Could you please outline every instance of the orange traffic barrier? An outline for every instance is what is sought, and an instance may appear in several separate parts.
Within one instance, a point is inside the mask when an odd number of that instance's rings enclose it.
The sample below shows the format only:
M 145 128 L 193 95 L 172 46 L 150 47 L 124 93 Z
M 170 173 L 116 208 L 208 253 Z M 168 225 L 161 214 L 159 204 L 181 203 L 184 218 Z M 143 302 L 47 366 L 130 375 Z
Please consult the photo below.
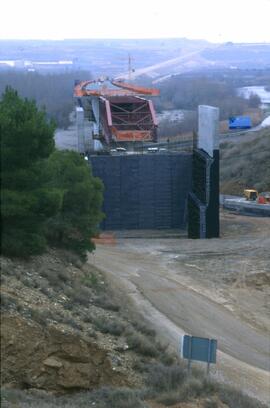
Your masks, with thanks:
M 95 245 L 100 245 L 98 244 L 107 245 L 116 245 L 116 239 L 114 234 L 108 234 L 110 233 L 103 234 L 103 233 L 96 237 L 95 237 L 91 239 L 94 244 L 95 242 Z

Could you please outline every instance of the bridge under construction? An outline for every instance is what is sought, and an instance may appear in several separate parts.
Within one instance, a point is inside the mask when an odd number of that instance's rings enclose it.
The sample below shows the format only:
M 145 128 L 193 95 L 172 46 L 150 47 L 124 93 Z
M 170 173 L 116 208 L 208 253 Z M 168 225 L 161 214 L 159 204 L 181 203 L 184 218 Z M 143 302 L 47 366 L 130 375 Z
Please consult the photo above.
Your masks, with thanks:
M 157 142 L 157 120 L 154 107 L 152 100 L 146 98 L 143 96 L 159 96 L 159 90 L 154 88 L 147 88 L 117 80 L 106 78 L 100 78 L 96 80 L 76 81 L 74 89 L 74 96 L 76 103 L 76 118 L 78 137 L 78 149 L 80 153 L 84 153 L 88 151 L 90 142 L 98 141 L 100 144 L 91 143 L 95 146 L 124 146 L 130 144 L 138 144 L 138 142 Z M 85 124 L 85 120 L 89 121 L 91 125 L 86 132 Z M 92 150 L 98 150 L 94 148 Z
M 141 229 L 145 228 L 156 229 L 184 227 L 188 217 L 188 237 L 193 238 L 210 238 L 219 236 L 219 137 L 218 133 L 219 109 L 214 107 L 201 105 L 198 109 L 199 119 L 198 139 L 192 153 L 178 153 L 176 157 L 171 151 L 164 156 L 125 155 L 120 157 L 94 155 L 99 150 L 112 152 L 114 147 L 138 148 L 143 143 L 157 143 L 157 121 L 152 100 L 147 99 L 142 96 L 159 96 L 159 89 L 142 87 L 119 79 L 115 80 L 106 77 L 95 80 L 79 81 L 75 83 L 74 94 L 76 102 L 76 117 L 79 152 L 87 156 L 90 160 L 94 175 L 101 178 L 105 187 L 103 208 L 106 215 L 106 222 L 102 224 L 103 229 Z M 92 123 L 86 134 L 85 119 Z

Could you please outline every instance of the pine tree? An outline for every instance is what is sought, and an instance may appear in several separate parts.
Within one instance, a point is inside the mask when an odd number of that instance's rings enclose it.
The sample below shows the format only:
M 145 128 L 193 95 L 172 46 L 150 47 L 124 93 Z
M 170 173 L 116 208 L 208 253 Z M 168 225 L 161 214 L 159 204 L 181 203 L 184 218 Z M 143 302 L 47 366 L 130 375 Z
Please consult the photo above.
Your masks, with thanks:
M 54 150 L 54 125 L 46 120 L 45 112 L 38 110 L 34 102 L 19 97 L 16 91 L 7 87 L 0 104 L 0 127 L 1 149 L 1 210 L 2 232 L 2 252 L 7 255 L 13 255 L 25 257 L 42 252 L 46 248 L 45 227 L 45 221 L 59 210 L 61 203 L 61 193 L 56 189 L 48 188 L 45 176 L 47 168 L 47 159 Z

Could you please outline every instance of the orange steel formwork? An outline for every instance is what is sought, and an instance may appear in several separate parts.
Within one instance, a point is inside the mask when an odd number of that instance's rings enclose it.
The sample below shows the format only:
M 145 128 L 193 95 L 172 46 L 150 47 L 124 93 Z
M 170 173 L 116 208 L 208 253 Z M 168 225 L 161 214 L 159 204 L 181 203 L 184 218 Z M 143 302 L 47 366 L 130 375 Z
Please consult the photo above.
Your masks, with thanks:
M 107 145 L 116 142 L 144 142 L 142 141 L 155 142 L 157 139 L 157 122 L 153 102 L 142 97 L 142 95 L 159 96 L 159 90 L 154 88 L 147 88 L 117 80 L 110 80 L 106 78 L 95 80 L 83 81 L 76 84 L 74 90 L 74 95 L 80 102 L 83 107 L 83 100 L 88 98 L 92 101 L 96 98 L 95 108 L 96 110 L 98 105 L 98 124 L 101 131 L 96 138 L 103 139 Z M 110 88 L 105 84 L 109 82 Z
M 82 81 L 75 85 L 74 90 L 74 97 L 93 96 L 116 96 L 121 95 L 119 96 L 128 95 L 143 95 L 158 96 L 160 93 L 159 89 L 153 88 L 142 87 L 137 85 L 131 84 L 117 80 L 108 80 L 114 86 L 122 89 L 113 89 L 109 88 L 105 85 L 101 85 L 106 81 L 108 81 L 107 77 L 106 79 Z M 100 84 L 99 88 L 91 89 L 87 88 L 90 84 L 90 86 L 96 84 Z

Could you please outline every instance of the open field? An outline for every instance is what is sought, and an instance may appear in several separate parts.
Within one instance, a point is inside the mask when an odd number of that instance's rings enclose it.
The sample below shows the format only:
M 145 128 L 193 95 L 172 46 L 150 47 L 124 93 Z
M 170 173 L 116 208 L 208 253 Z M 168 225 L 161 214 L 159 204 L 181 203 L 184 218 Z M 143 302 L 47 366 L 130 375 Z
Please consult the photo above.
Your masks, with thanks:
M 184 238 L 164 239 L 138 239 L 119 238 L 114 246 L 100 245 L 89 261 L 105 272 L 113 282 L 127 292 L 138 309 L 144 313 L 146 318 L 154 324 L 160 335 L 168 341 L 173 348 L 178 350 L 180 337 L 184 332 L 196 335 L 218 338 L 218 365 L 213 369 L 215 377 L 237 385 L 248 393 L 269 403 L 269 353 L 270 347 L 269 316 L 270 272 L 270 219 L 265 219 L 239 216 L 224 212 L 222 216 L 222 239 L 190 240 Z

